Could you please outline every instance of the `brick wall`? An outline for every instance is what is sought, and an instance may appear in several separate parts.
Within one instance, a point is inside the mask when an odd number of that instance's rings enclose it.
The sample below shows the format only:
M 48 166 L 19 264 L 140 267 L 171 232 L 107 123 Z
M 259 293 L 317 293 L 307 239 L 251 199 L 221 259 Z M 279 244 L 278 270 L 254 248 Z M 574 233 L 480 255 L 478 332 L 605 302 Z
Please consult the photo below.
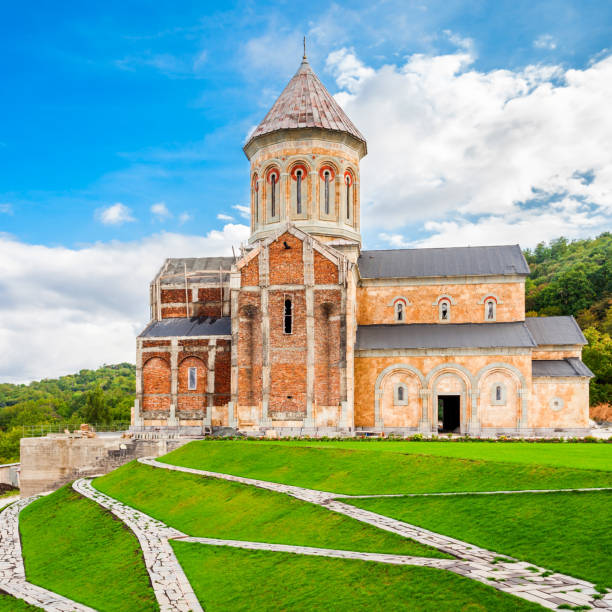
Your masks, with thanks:
M 340 324 L 341 290 L 316 290 L 314 310 L 315 316 L 315 389 L 315 401 L 317 405 L 326 406 L 338 405 L 340 401 L 340 362 L 343 357 L 340 353 Z
M 303 255 L 303 248 L 301 240 L 289 233 L 286 233 L 281 236 L 269 246 L 270 285 L 289 284 L 304 284 Z M 284 245 L 285 241 L 290 248 L 286 249 Z
M 166 354 L 158 355 L 150 353 L 146 355 L 147 360 L 143 365 L 143 390 L 145 394 L 143 398 L 143 411 L 152 410 L 170 410 L 171 374 L 170 364 Z

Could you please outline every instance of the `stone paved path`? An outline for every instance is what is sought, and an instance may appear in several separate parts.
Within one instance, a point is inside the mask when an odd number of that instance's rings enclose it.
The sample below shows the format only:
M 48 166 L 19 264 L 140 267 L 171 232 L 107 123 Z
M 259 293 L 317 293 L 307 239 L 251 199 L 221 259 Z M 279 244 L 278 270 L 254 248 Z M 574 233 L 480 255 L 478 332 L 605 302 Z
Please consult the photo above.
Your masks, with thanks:
M 168 539 L 186 537 L 183 533 L 141 512 L 99 492 L 91 486 L 91 479 L 80 478 L 73 483 L 73 489 L 82 495 L 94 501 L 110 511 L 128 526 L 138 538 L 143 554 L 145 562 L 161 612 L 201 612 L 202 608 L 169 543 Z
M 612 592 L 599 599 L 594 599 L 598 594 L 592 583 L 541 568 L 483 548 L 400 521 L 343 503 L 340 499 L 350 499 L 350 496 L 308 489 L 254 479 L 167 464 L 148 458 L 141 458 L 141 463 L 155 467 L 228 480 L 287 494 L 302 500 L 317 504 L 360 521 L 430 546 L 454 556 L 458 561 L 443 568 L 552 609 L 556 609 L 561 605 L 580 606 L 585 605 L 593 608 L 612 609 Z M 380 555 L 385 558 L 394 558 L 396 555 Z M 259 543 L 258 546 L 279 546 Z M 348 551 L 333 551 L 344 554 Z M 379 562 L 390 562 L 380 558 Z
M 497 495 L 502 494 L 506 495 L 527 493 L 531 494 L 548 493 L 588 492 L 607 491 L 612 491 L 611 487 L 601 487 L 597 488 L 583 488 L 561 489 L 544 489 L 522 490 L 475 491 L 457 492 L 414 493 L 396 494 L 379 494 L 357 495 L 351 495 L 350 498 L 357 499 L 373 498 L 418 497 L 449 496 L 484 495 Z
M 20 511 L 29 504 L 39 498 L 39 496 L 33 496 L 18 501 L 7 507 L 0 513 L 0 589 L 17 598 L 24 600 L 28 603 L 46 610 L 58 612 L 95 612 L 93 609 L 38 586 L 31 584 L 26 580 L 21 548 L 18 525 Z

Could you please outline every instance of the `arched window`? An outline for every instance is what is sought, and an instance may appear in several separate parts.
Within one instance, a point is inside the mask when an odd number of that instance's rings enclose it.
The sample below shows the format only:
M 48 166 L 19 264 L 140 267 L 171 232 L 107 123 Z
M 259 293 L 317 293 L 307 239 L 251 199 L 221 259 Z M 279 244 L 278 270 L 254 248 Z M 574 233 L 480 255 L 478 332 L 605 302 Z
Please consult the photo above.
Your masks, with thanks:
M 320 212 L 321 216 L 329 216 L 334 214 L 335 198 L 334 186 L 335 170 L 329 165 L 324 165 L 319 169 L 320 185 L 319 195 L 320 201 Z
M 492 387 L 491 392 L 491 405 L 505 405 L 507 395 L 505 383 L 495 382 Z
M 450 301 L 446 300 L 441 300 L 439 303 L 439 320 L 443 322 L 449 322 L 451 315 L 451 306 Z
M 277 178 L 276 174 L 272 174 L 271 177 L 271 216 L 274 217 L 276 216 L 276 184 Z
M 267 195 L 268 209 L 267 211 L 268 219 L 273 219 L 278 217 L 280 210 L 279 203 L 279 182 L 280 174 L 278 168 L 271 168 L 267 174 Z
M 346 194 L 346 220 L 348 221 L 352 218 L 351 211 L 352 207 L 351 206 L 351 195 L 352 197 L 351 191 L 353 180 L 352 174 L 347 170 L 344 175 L 345 188 Z
M 394 405 L 408 405 L 408 389 L 403 383 L 399 383 L 394 386 Z
M 284 334 L 292 334 L 292 318 L 293 314 L 292 309 L 292 301 L 290 297 L 285 297 L 284 302 Z
M 253 208 L 254 206 L 253 215 L 253 220 L 254 224 L 259 223 L 259 193 L 258 195 L 259 190 L 258 175 L 254 173 L 252 182 L 253 196 Z
M 404 304 L 402 301 L 398 301 L 395 306 L 395 317 L 396 321 L 401 322 L 403 322 L 405 317 L 404 316 Z
M 302 214 L 302 182 L 303 172 L 300 168 L 296 172 L 296 210 L 297 214 Z
M 490 321 L 496 321 L 496 303 L 494 299 L 490 298 L 485 301 L 485 320 Z

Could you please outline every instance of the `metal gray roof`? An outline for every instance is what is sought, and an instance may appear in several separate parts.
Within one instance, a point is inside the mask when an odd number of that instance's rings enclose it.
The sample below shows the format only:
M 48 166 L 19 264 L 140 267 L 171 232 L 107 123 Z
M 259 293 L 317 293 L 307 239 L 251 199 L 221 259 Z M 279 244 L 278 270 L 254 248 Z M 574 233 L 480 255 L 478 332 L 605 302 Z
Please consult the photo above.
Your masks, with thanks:
M 365 144 L 365 139 L 324 86 L 315 74 L 305 57 L 297 72 L 285 88 L 268 113 L 250 136 L 247 143 L 260 136 L 280 130 L 303 128 L 319 128 L 348 133 Z
M 525 322 L 533 337 L 538 345 L 586 345 L 587 341 L 573 316 L 554 316 L 552 317 L 530 317 L 526 318 Z
M 363 325 L 358 326 L 356 346 L 356 350 L 373 349 L 410 349 L 451 348 L 491 348 L 514 347 L 532 347 L 536 346 L 527 328 L 523 322 L 510 322 L 508 323 L 485 323 L 477 324 L 473 323 L 457 324 L 397 324 Z
M 185 268 L 186 267 L 187 276 L 189 281 L 205 283 L 208 281 L 217 283 L 219 280 L 219 273 L 221 269 L 222 282 L 229 282 L 229 272 L 234 261 L 233 256 L 225 257 L 173 258 L 167 259 L 162 269 L 160 279 L 162 284 L 174 284 L 178 282 L 184 282 Z
M 156 321 L 151 322 L 138 337 L 143 338 L 156 338 L 194 336 L 208 336 L 231 335 L 231 317 L 222 317 L 217 319 L 211 318 L 173 318 Z
M 593 377 L 594 375 L 588 367 L 578 358 L 568 358 L 561 360 L 534 360 L 532 363 L 532 376 L 537 377 Z
M 358 264 L 361 278 L 400 278 L 423 277 L 496 275 L 528 275 L 530 271 L 519 245 L 503 245 L 498 246 L 464 247 L 383 250 L 362 251 Z

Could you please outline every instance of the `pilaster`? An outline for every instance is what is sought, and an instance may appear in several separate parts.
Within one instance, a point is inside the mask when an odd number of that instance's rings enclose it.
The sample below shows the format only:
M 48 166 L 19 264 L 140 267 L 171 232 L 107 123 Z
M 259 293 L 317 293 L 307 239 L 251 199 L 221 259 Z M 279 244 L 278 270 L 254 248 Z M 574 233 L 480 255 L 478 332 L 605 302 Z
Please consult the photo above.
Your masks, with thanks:
M 216 338 L 209 339 L 208 348 L 207 377 L 207 385 L 206 389 L 207 395 L 207 400 L 206 415 L 204 421 L 204 425 L 208 427 L 212 427 L 212 413 L 214 405 L 215 379 L 216 340 Z
M 270 392 L 270 330 L 269 307 L 269 251 L 267 246 L 263 246 L 259 255 L 259 272 L 261 292 L 261 309 L 262 315 L 261 319 L 262 331 L 262 409 L 260 425 L 269 426 L 270 422 L 268 411 Z
M 314 393 L 315 362 L 314 311 L 314 253 L 311 239 L 305 239 L 303 242 L 303 254 L 304 276 L 306 311 L 306 369 L 306 384 L 307 388 L 306 399 L 306 418 L 303 426 L 310 428 L 315 426 L 313 415 Z
M 170 362 L 171 368 L 171 395 L 170 414 L 167 422 L 168 426 L 177 426 L 178 422 L 176 416 L 176 411 L 178 403 L 178 354 L 179 350 L 177 338 L 172 338 L 171 341 Z
M 419 423 L 419 432 L 424 433 L 428 433 L 432 432 L 432 419 L 430 419 L 430 407 L 432 392 L 427 389 L 421 389 L 419 392 L 419 396 L 421 400 L 421 417 Z M 437 433 L 437 421 L 435 421 L 435 433 Z

